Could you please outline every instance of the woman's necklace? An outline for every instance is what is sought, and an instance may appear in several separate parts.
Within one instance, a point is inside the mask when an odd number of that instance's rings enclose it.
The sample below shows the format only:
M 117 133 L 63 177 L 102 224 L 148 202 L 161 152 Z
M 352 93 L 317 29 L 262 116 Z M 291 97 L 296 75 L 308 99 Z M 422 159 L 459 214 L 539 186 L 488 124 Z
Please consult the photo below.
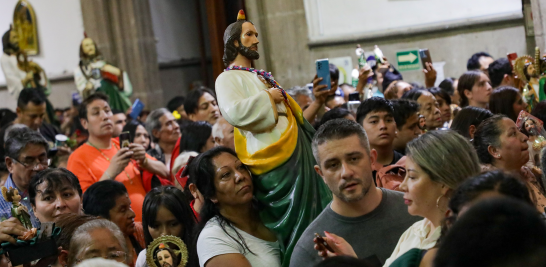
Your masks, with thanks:
M 105 159 L 109 162 L 111 162 L 109 157 L 108 157 L 97 147 L 88 141 L 87 142 L 88 144 L 98 150 Z M 124 170 L 123 171 L 126 175 L 131 185 L 132 183 L 133 185 L 133 178 L 131 178 L 129 174 Z M 111 144 L 118 149 L 118 151 L 120 150 L 115 144 Z M 114 178 L 115 180 L 115 177 Z

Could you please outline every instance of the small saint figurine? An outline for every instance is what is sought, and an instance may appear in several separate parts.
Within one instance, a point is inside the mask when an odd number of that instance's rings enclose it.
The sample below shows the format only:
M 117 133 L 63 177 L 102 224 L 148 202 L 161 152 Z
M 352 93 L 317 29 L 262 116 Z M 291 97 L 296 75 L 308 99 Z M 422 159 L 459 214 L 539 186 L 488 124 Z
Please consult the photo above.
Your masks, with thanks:
M 157 266 L 162 267 L 171 267 L 176 266 L 178 265 L 176 261 L 177 259 L 176 255 L 174 253 L 169 247 L 162 243 L 163 244 L 160 244 L 154 258 L 157 265 Z
M 539 129 L 537 129 L 537 123 L 532 118 L 528 118 L 525 122 L 524 126 L 526 131 L 529 135 L 529 142 L 533 143 L 532 147 L 535 151 L 539 151 L 544 147 L 546 146 L 546 138 L 540 134 L 539 133 Z
M 162 236 L 157 238 L 152 241 L 146 250 L 146 263 L 148 267 L 183 267 L 187 265 L 188 259 L 188 251 L 186 246 L 182 240 L 179 237 L 167 235 L 168 236 Z
M 117 67 L 107 63 L 103 58 L 94 41 L 86 36 L 82 41 L 80 47 L 80 61 L 78 66 L 74 71 L 74 77 L 77 88 L 84 98 L 98 91 L 102 92 L 109 96 L 110 108 L 125 111 L 129 109 L 132 103 L 129 99 L 132 93 L 132 85 L 126 72 Z
M 516 122 L 517 128 L 523 133 L 529 137 L 527 142 L 529 146 L 529 162 L 525 165 L 533 170 L 533 172 L 543 174 L 540 168 L 541 164 L 541 151 L 546 145 L 546 133 L 543 127 L 543 122 L 539 119 L 525 111 L 521 111 Z
M 25 240 L 30 240 L 36 235 L 37 229 L 33 228 L 30 217 L 27 207 L 20 203 L 21 197 L 17 189 L 13 188 L 8 189 L 4 186 L 0 189 L 2 190 L 2 194 L 5 200 L 12 203 L 11 212 L 12 216 L 18 219 L 22 224 L 25 228 L 29 230 L 22 236 L 18 237 L 18 239 Z

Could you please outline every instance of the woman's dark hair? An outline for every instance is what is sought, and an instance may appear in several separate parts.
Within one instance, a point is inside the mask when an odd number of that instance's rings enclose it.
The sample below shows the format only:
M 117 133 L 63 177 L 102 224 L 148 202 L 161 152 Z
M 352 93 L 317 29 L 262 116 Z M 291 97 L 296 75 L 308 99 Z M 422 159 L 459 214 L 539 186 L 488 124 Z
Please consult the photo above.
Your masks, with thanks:
M 429 88 L 428 91 L 437 98 L 439 97 L 443 99 L 447 104 L 447 105 L 451 105 L 451 98 L 449 94 L 440 88 L 438 87 L 431 87 L 433 88 Z
M 180 140 L 180 153 L 183 153 L 185 151 L 193 151 L 199 153 L 201 153 L 202 148 L 205 146 L 212 133 L 212 126 L 208 122 L 202 121 L 192 122 L 187 125 L 182 131 L 182 136 Z
M 146 128 L 144 124 L 138 120 L 134 119 L 135 120 L 131 120 L 124 126 L 122 131 L 124 132 L 128 131 L 130 135 L 130 142 L 133 143 L 136 135 L 136 128 L 137 130 L 138 126 L 142 126 L 146 131 Z M 150 142 L 149 143 L 148 147 L 144 148 L 147 152 L 150 148 L 151 140 L 152 139 L 148 138 Z
M 222 154 L 227 153 L 237 158 L 237 154 L 229 148 L 225 147 L 216 147 L 201 154 L 190 163 L 190 177 L 199 177 L 195 182 L 197 188 L 204 198 L 204 203 L 200 213 L 200 224 L 196 236 L 195 241 L 197 241 L 199 235 L 207 222 L 213 218 L 217 218 L 220 226 L 226 235 L 233 239 L 238 245 L 242 247 L 244 251 L 248 251 L 254 254 L 249 248 L 241 234 L 233 227 L 231 222 L 223 216 L 221 214 L 216 204 L 214 204 L 210 199 L 216 196 L 216 190 L 214 181 L 216 172 L 216 167 L 214 166 L 213 159 Z M 237 238 L 227 232 L 226 227 L 230 227 L 236 234 Z
M 82 190 L 78 178 L 70 171 L 66 169 L 62 168 L 49 168 L 39 172 L 35 175 L 31 179 L 28 191 L 29 193 L 30 202 L 35 206 L 35 199 L 38 192 L 37 187 L 44 182 L 47 182 L 47 186 L 46 191 L 50 190 L 55 192 L 63 190 L 63 185 L 70 185 L 74 190 L 78 192 L 79 196 L 82 197 Z
M 417 101 L 419 97 L 421 97 L 425 91 L 426 93 L 427 91 L 423 89 L 413 89 L 411 90 L 406 92 L 402 95 L 401 99 L 405 99 Z
M 482 193 L 494 191 L 499 193 L 505 196 L 520 200 L 530 205 L 531 208 L 535 206 L 530 196 L 529 190 L 526 185 L 513 175 L 499 170 L 494 171 L 486 172 L 471 178 L 460 185 L 454 192 L 449 203 L 449 207 L 455 214 L 459 214 L 461 208 L 477 199 Z
M 458 89 L 454 87 L 454 82 L 458 79 L 450 77 L 445 79 L 437 86 L 446 92 L 451 96 L 456 92 L 454 91 Z
M 544 122 L 546 122 L 546 100 L 539 102 L 534 108 L 531 113 L 531 114 L 539 119 Z
M 461 267 L 474 266 L 487 267 L 530 266 L 534 267 L 546 266 L 546 226 L 542 217 L 535 208 L 524 202 L 510 198 L 494 198 L 480 201 L 463 214 L 451 228 L 438 250 L 433 263 L 437 267 Z
M 503 86 L 494 90 L 490 97 L 489 104 L 489 108 L 492 113 L 497 114 L 502 114 L 506 116 L 516 122 L 518 114 L 514 113 L 513 103 L 517 100 L 518 96 L 522 97 L 519 92 L 516 88 L 508 86 Z
M 466 90 L 472 91 L 473 86 L 479 81 L 479 79 L 483 73 L 479 71 L 478 71 L 473 70 L 465 72 L 462 76 L 460 76 L 457 88 L 458 91 L 460 96 L 460 107 L 465 107 L 469 105 L 469 101 L 464 92 Z
M 200 87 L 195 89 L 189 92 L 184 102 L 184 110 L 186 111 L 187 115 L 194 114 L 196 113 L 199 107 L 199 99 L 206 93 L 210 94 L 212 96 L 216 99 L 216 96 L 213 90 L 203 86 Z
M 483 193 L 490 192 L 497 192 L 504 196 L 520 200 L 528 204 L 532 207 L 536 206 L 531 198 L 529 190 L 526 185 L 513 175 L 500 170 L 496 170 L 480 174 L 469 179 L 464 182 L 455 190 L 451 196 L 448 206 L 452 212 L 451 216 L 446 218 L 442 223 L 442 230 L 441 235 L 437 242 L 436 247 L 439 247 L 450 228 L 455 222 L 462 208 L 478 199 Z
M 500 136 L 503 130 L 500 123 L 503 119 L 508 117 L 502 115 L 495 115 L 490 118 L 483 121 L 478 127 L 476 131 L 474 136 L 473 145 L 477 152 L 479 160 L 483 164 L 492 164 L 494 159 L 488 150 L 489 146 L 500 147 Z
M 197 261 L 197 252 L 194 246 L 189 245 L 193 242 L 193 234 L 196 227 L 196 219 L 184 193 L 174 186 L 167 186 L 163 187 L 157 187 L 148 192 L 143 202 L 142 221 L 145 242 L 147 247 L 153 240 L 149 231 L 149 227 L 154 228 L 158 211 L 162 205 L 174 215 L 178 222 L 183 225 L 184 230 L 182 235 L 177 237 L 181 238 L 184 243 L 188 245 L 189 261 L 194 263 L 194 266 Z M 189 267 L 193 265 L 185 265 Z
M 106 219 L 110 219 L 110 215 L 109 211 L 115 207 L 116 201 L 118 197 L 126 195 L 127 191 L 124 185 L 120 182 L 113 180 L 103 180 L 95 183 L 89 187 L 86 191 L 83 196 L 83 206 L 85 213 L 91 215 L 95 216 L 99 216 Z
M 489 110 L 477 107 L 468 106 L 461 109 L 457 114 L 453 120 L 450 128 L 468 139 L 472 139 L 469 132 L 469 128 L 472 124 L 477 128 L 484 120 L 489 118 L 493 116 L 493 115 Z

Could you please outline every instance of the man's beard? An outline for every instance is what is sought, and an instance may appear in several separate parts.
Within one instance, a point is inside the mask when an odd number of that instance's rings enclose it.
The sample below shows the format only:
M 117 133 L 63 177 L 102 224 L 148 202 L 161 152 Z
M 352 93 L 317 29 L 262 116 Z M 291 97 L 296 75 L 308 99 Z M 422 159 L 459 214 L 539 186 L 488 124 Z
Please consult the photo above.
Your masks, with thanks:
M 361 200 L 368 192 L 370 188 L 369 184 L 367 185 L 362 181 L 354 179 L 349 179 L 351 180 L 345 180 L 342 184 L 337 186 L 337 189 L 335 186 L 337 185 L 331 185 L 333 186 L 328 185 L 333 194 L 344 202 L 349 203 Z M 362 186 L 363 187 L 361 192 L 357 195 L 349 196 L 344 194 L 343 191 L 345 187 L 349 182 L 356 182 Z
M 250 60 L 255 60 L 259 59 L 259 54 L 257 51 L 253 50 L 250 49 L 253 48 L 257 48 L 257 45 L 253 45 L 249 47 L 247 47 L 243 45 L 242 45 L 237 48 L 239 53 Z

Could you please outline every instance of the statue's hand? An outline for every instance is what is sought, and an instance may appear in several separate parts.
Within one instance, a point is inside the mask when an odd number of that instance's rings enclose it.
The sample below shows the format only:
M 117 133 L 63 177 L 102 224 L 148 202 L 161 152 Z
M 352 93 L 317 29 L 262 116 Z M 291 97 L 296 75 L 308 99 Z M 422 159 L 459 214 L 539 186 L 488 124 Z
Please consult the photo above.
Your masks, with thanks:
M 277 88 L 272 88 L 268 90 L 269 94 L 271 95 L 273 99 L 276 104 L 281 103 L 284 99 L 284 97 L 281 91 L 281 89 Z

